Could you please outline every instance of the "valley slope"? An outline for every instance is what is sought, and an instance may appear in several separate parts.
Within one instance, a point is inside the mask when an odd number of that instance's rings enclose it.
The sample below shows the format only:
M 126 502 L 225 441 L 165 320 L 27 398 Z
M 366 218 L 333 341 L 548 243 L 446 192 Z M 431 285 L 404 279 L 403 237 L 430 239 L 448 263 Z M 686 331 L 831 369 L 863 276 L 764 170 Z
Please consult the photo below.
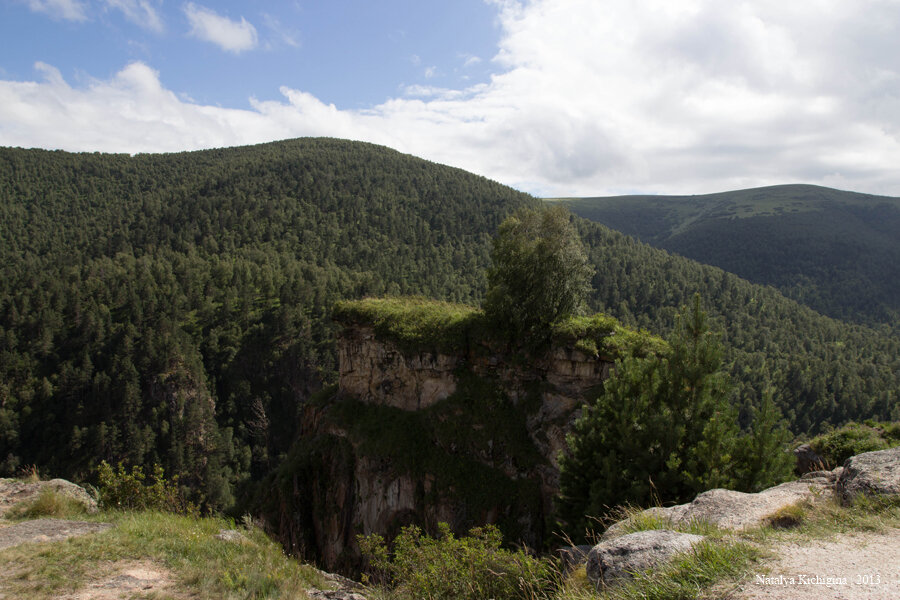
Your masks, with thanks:
M 785 185 L 696 196 L 628 196 L 562 199 L 575 214 L 637 237 L 648 244 L 727 270 L 753 282 L 775 286 L 787 296 L 833 317 L 872 325 L 889 324 L 896 326 L 900 319 L 900 198 L 868 195 L 808 185 Z
M 246 147 L 162 155 L 81 154 L 0 148 L 0 476 L 34 463 L 46 474 L 87 480 L 100 460 L 149 465 L 158 462 L 213 509 L 233 506 L 241 491 L 279 466 L 301 429 L 301 415 L 315 392 L 336 379 L 335 327 L 330 316 L 335 301 L 369 295 L 410 294 L 478 304 L 483 294 L 492 236 L 506 214 L 538 200 L 478 176 L 369 144 L 329 139 L 302 139 Z M 729 273 L 651 247 L 596 223 L 576 220 L 596 270 L 591 307 L 662 336 L 670 330 L 680 306 L 698 292 L 721 332 L 744 423 L 764 390 L 771 387 L 796 432 L 817 431 L 826 424 L 866 418 L 899 418 L 900 344 L 896 337 L 826 318 L 766 287 L 753 285 Z

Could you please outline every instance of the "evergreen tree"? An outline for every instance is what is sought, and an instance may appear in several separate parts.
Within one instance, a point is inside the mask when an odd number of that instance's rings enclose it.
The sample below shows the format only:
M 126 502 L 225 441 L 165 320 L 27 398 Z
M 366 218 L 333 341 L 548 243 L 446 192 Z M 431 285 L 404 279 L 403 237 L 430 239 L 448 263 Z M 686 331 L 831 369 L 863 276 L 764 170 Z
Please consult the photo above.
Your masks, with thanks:
M 773 399 L 773 391 L 771 387 L 765 391 L 760 407 L 753 410 L 753 430 L 741 440 L 738 450 L 738 462 L 743 468 L 738 474 L 739 479 L 738 484 L 741 489 L 754 492 L 770 487 L 787 479 L 792 473 L 796 462 L 793 454 L 787 451 L 787 447 L 792 437 L 782 416 Z
M 627 504 L 645 506 L 653 502 L 688 502 L 699 492 L 716 487 L 750 488 L 783 474 L 783 451 L 776 447 L 783 442 L 772 403 L 759 415 L 761 428 L 742 439 L 735 409 L 729 404 L 730 385 L 721 370 L 721 353 L 716 338 L 708 329 L 706 316 L 696 295 L 691 311 L 683 309 L 666 355 L 621 360 L 595 403 L 586 406 L 568 439 L 570 452 L 561 457 L 559 514 L 570 535 L 579 536 L 590 524 L 591 517 L 601 517 L 614 507 Z

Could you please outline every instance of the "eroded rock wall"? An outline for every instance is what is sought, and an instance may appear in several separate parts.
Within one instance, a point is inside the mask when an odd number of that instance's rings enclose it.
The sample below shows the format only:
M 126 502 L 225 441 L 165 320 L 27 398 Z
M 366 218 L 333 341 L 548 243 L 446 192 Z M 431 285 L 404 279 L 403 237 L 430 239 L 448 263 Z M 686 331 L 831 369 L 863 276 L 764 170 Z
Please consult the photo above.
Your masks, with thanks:
M 434 532 L 439 522 L 447 522 L 458 535 L 477 525 L 496 523 L 515 540 L 539 548 L 546 537 L 545 525 L 558 487 L 558 453 L 565 448 L 565 437 L 587 397 L 601 386 L 612 366 L 612 361 L 595 358 L 570 348 L 555 348 L 539 360 L 526 361 L 486 347 L 471 348 L 453 355 L 425 349 L 413 352 L 377 338 L 371 326 L 347 326 L 338 338 L 339 382 L 335 396 L 305 411 L 301 439 L 278 490 L 278 511 L 270 511 L 269 522 L 291 551 L 318 560 L 324 568 L 351 573 L 359 564 L 358 534 L 378 533 L 390 539 L 403 525 L 416 524 Z

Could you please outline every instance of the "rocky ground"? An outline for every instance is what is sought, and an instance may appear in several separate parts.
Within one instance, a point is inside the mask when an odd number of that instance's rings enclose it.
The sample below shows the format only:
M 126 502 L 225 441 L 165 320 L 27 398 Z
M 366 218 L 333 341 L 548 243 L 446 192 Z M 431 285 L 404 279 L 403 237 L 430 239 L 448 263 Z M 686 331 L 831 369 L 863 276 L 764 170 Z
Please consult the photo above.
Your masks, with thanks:
M 653 516 L 672 528 L 628 533 L 627 520 L 611 527 L 602 541 L 587 552 L 586 573 L 598 588 L 616 584 L 635 570 L 654 566 L 690 548 L 704 538 L 676 530 L 694 521 L 702 521 L 738 533 L 768 523 L 797 503 L 850 502 L 861 494 L 875 499 L 900 498 L 900 448 L 863 454 L 849 459 L 842 468 L 808 474 L 800 479 L 753 495 L 719 489 L 705 492 L 688 504 L 645 511 L 641 516 Z M 798 600 L 863 599 L 882 600 L 900 598 L 900 527 L 887 526 L 874 531 L 851 531 L 820 539 L 781 541 L 767 547 L 771 559 L 757 566 L 757 571 L 737 583 L 722 585 L 713 591 L 713 597 L 730 600 Z M 44 485 L 82 501 L 89 510 L 96 510 L 96 503 L 80 488 L 62 480 L 29 483 L 12 480 L 0 480 L 0 550 L 28 542 L 57 542 L 72 536 L 96 534 L 113 526 L 107 523 L 50 519 L 10 522 L 3 517 L 15 503 L 35 499 Z M 61 597 L 66 600 L 108 599 L 161 594 L 179 600 L 198 597 L 193 591 L 181 589 L 171 571 L 150 560 L 125 560 L 101 564 L 87 583 Z M 358 585 L 343 578 L 322 573 L 332 590 L 308 590 L 309 597 L 318 600 L 365 600 Z M 240 532 L 228 530 L 217 535 L 224 543 L 239 542 Z M 3 593 L 3 581 L 16 576 L 15 570 L 0 574 L 0 600 L 12 600 Z
M 753 494 L 724 490 L 710 490 L 699 495 L 691 503 L 665 508 L 652 508 L 612 526 L 601 541 L 588 552 L 585 564 L 588 577 L 598 589 L 617 584 L 630 573 L 660 564 L 699 543 L 704 537 L 677 531 L 699 521 L 736 534 L 763 525 L 784 526 L 779 522 L 789 518 L 797 504 L 814 507 L 829 502 L 853 503 L 861 496 L 877 501 L 900 499 L 900 447 L 853 456 L 843 466 L 833 470 L 808 473 L 800 479 Z M 745 600 L 766 598 L 781 599 L 890 599 L 900 598 L 900 529 L 888 526 L 878 531 L 844 533 L 825 540 L 809 539 L 779 543 L 766 548 L 775 558 L 760 566 L 758 572 L 731 589 L 718 589 L 715 597 Z M 632 523 L 653 519 L 669 528 L 629 533 Z

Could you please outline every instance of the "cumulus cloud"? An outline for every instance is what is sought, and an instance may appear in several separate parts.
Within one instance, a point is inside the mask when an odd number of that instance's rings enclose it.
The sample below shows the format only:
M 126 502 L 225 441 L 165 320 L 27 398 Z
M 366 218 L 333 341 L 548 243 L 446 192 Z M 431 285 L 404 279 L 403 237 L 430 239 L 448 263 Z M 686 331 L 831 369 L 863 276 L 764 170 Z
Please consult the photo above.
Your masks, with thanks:
M 85 4 L 77 0 L 27 0 L 27 4 L 32 11 L 45 13 L 55 19 L 60 19 L 74 21 L 83 21 L 87 19 L 86 8 Z
M 161 85 L 157 74 L 144 63 L 132 63 L 111 79 L 74 89 L 51 67 L 41 66 L 42 82 L 0 82 L 0 144 L 111 151 L 170 151 L 249 143 L 306 135 L 325 135 L 376 142 L 443 163 L 458 166 L 541 195 L 586 195 L 640 192 L 698 193 L 790 182 L 812 183 L 900 196 L 900 51 L 900 4 L 886 0 L 818 0 L 815 4 L 760 0 L 733 5 L 711 0 L 605 0 L 496 0 L 503 35 L 493 63 L 498 70 L 487 83 L 461 90 L 409 85 L 400 96 L 364 110 L 341 110 L 301 90 L 282 87 L 282 100 L 252 101 L 250 110 L 233 110 L 185 102 Z
M 212 10 L 189 2 L 184 7 L 184 11 L 191 26 L 191 35 L 203 40 L 216 44 L 224 50 L 234 53 L 238 53 L 255 48 L 258 42 L 257 32 L 254 26 L 241 16 L 240 21 L 234 21 L 218 14 Z
M 103 0 L 107 8 L 121 11 L 128 20 L 146 29 L 157 32 L 162 32 L 164 28 L 162 19 L 159 14 L 155 6 L 147 0 Z

